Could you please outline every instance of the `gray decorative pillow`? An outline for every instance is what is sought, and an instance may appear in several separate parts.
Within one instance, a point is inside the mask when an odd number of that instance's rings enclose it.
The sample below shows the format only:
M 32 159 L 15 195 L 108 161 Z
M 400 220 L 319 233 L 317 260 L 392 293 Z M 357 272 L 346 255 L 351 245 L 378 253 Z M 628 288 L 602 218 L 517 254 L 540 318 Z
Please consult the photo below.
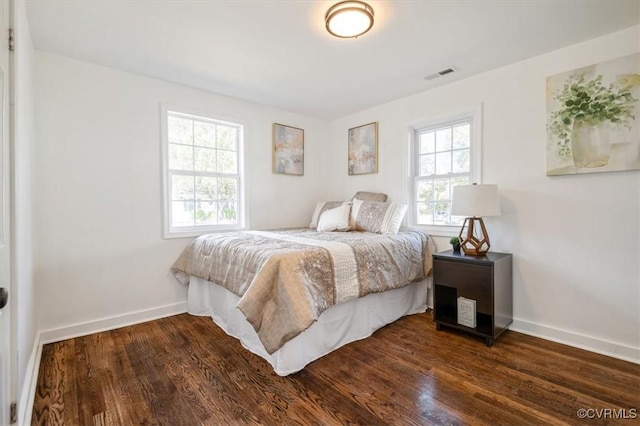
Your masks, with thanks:
M 368 192 L 364 191 L 359 191 L 353 196 L 352 201 L 356 199 L 362 200 L 365 201 L 372 201 L 385 202 L 387 199 L 387 195 L 383 193 Z
M 351 230 L 373 232 L 383 234 L 397 234 L 402 222 L 408 206 L 408 203 L 388 202 L 366 201 L 355 199 L 353 202 L 350 219 L 351 221 L 350 226 Z
M 319 218 L 324 211 L 334 208 L 338 207 L 344 204 L 349 204 L 349 202 L 341 201 L 326 201 L 324 202 L 318 202 L 314 211 L 311 222 L 309 226 L 311 228 L 317 228 Z

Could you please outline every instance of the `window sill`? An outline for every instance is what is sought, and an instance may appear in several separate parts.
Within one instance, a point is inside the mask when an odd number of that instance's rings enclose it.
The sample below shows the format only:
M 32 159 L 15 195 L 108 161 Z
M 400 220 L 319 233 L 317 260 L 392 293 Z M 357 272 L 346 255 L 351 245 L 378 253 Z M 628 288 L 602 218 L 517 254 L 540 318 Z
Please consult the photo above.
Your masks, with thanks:
M 183 231 L 165 231 L 163 238 L 168 239 L 195 238 L 202 235 L 209 234 L 243 231 L 249 229 L 245 227 L 236 226 L 238 227 L 220 228 L 194 229 L 191 229 Z
M 409 226 L 427 232 L 430 236 L 446 237 L 459 236 L 461 226 L 444 226 L 446 225 L 439 226 L 417 225 L 414 224 Z

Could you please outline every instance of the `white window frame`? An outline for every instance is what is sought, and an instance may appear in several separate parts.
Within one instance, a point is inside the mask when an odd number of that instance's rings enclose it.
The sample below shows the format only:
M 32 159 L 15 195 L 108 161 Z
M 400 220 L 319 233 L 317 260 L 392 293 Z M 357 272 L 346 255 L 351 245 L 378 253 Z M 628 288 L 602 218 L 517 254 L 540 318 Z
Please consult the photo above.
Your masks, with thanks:
M 408 132 L 409 136 L 409 157 L 408 162 L 409 166 L 408 177 L 409 185 L 408 189 L 410 204 L 407 218 L 409 226 L 422 229 L 434 236 L 449 236 L 458 234 L 461 226 L 457 225 L 417 225 L 416 189 L 419 179 L 418 175 L 419 167 L 418 161 L 417 132 L 427 129 L 446 125 L 465 120 L 471 120 L 470 164 L 471 168 L 470 183 L 481 183 L 482 171 L 482 143 L 481 139 L 482 133 L 481 125 L 482 121 L 482 105 L 477 106 L 466 110 L 430 118 L 430 119 L 409 124 Z
M 162 201 L 163 227 L 163 239 L 196 237 L 208 233 L 247 229 L 247 216 L 245 208 L 246 204 L 244 162 L 245 124 L 240 120 L 222 116 L 208 112 L 173 105 L 161 104 L 161 163 L 162 185 L 163 192 Z M 230 126 L 238 128 L 238 169 L 237 173 L 238 181 L 238 223 L 233 225 L 205 225 L 185 227 L 171 227 L 171 177 L 172 173 L 169 169 L 168 156 L 169 141 L 168 136 L 168 114 L 182 115 L 188 118 Z M 192 172 L 197 176 L 200 172 Z

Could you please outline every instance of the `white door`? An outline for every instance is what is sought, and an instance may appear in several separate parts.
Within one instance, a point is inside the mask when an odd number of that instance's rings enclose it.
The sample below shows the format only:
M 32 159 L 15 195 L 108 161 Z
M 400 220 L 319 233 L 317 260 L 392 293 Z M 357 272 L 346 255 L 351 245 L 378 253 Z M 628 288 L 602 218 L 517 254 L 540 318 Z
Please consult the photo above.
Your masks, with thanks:
M 7 124 L 6 115 L 5 90 L 6 76 L 4 70 L 0 67 L 0 107 L 0 163 L 0 293 L 0 426 L 9 425 L 9 409 L 12 397 L 11 392 L 12 379 L 11 374 L 11 342 L 10 323 L 11 316 L 10 312 L 11 306 L 8 302 L 10 288 L 9 257 L 9 219 L 7 206 L 8 182 L 6 174 L 7 164 L 7 149 L 5 148 L 8 137 L 6 130 Z
M 1 300 L 10 293 L 10 231 L 9 201 L 10 189 L 9 170 L 10 166 L 9 157 L 9 109 L 8 88 L 9 81 L 7 73 L 9 66 L 9 49 L 8 45 L 10 1 L 0 0 L 0 286 L 3 290 L 0 295 Z M 11 391 L 14 378 L 12 376 L 11 331 L 11 304 L 7 303 L 0 310 L 0 426 L 8 425 L 10 418 L 10 404 L 13 396 Z
M 0 106 L 0 162 L 0 290 L 0 425 L 9 425 L 9 409 L 11 401 L 11 355 L 10 348 L 11 344 L 10 331 L 10 311 L 11 307 L 8 301 L 10 282 L 9 264 L 8 260 L 9 256 L 9 219 L 7 207 L 8 181 L 5 173 L 7 166 L 6 161 L 7 151 L 4 147 L 8 137 L 6 130 L 7 123 L 5 113 L 6 109 L 5 96 L 5 88 L 6 78 L 4 70 L 0 67 Z

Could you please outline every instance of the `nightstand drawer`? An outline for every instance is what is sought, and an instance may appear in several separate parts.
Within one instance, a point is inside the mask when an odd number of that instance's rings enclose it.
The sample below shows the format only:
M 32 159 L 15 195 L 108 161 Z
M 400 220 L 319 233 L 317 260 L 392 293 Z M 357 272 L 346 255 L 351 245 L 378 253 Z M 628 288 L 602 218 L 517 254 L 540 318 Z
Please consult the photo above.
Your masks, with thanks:
M 434 283 L 459 288 L 457 289 L 480 288 L 486 288 L 486 283 L 491 281 L 492 267 L 483 265 L 471 264 L 460 262 L 454 262 L 436 259 L 434 262 Z

